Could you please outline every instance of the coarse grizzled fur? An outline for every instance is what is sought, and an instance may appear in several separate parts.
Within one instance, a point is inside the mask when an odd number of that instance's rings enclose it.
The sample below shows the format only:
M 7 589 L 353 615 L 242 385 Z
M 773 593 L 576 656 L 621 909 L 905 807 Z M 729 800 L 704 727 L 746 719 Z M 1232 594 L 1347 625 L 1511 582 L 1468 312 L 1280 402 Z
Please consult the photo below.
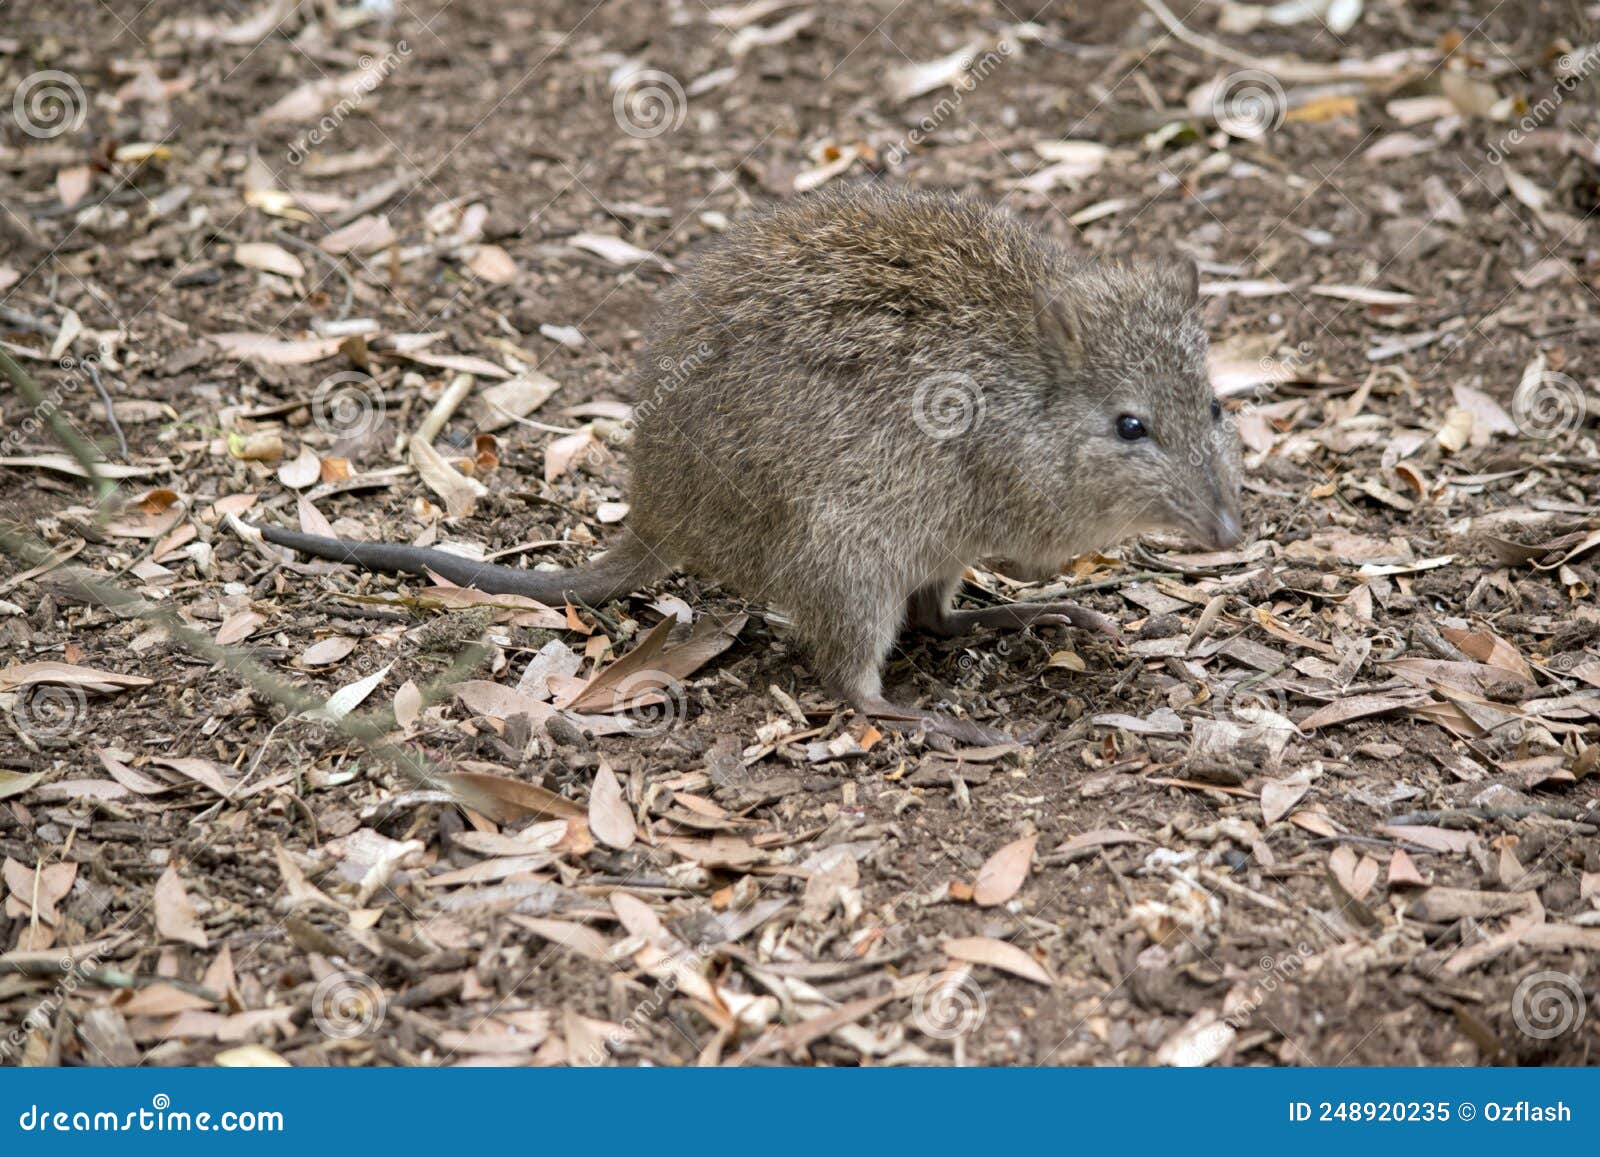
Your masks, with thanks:
M 605 557 L 572 571 L 546 572 L 455 562 L 432 568 L 459 582 L 556 601 L 570 593 L 592 604 L 650 583 L 674 569 L 692 572 L 786 611 L 829 685 L 858 705 L 878 700 L 880 667 L 912 604 L 946 607 L 967 565 L 991 556 L 1050 571 L 1069 558 L 1148 530 L 1176 531 L 1209 545 L 1238 538 L 1239 468 L 1236 437 L 1214 408 L 1192 261 L 1115 263 L 1077 258 L 1003 211 L 956 196 L 867 185 L 814 194 L 743 220 L 705 250 L 663 297 L 639 370 L 628 529 Z M 401 557 L 378 558 L 346 544 L 332 556 L 386 569 L 416 569 Z M 1122 415 L 1140 419 L 1148 436 L 1131 441 L 1117 432 Z M 267 537 L 304 550 L 307 537 L 276 530 Z

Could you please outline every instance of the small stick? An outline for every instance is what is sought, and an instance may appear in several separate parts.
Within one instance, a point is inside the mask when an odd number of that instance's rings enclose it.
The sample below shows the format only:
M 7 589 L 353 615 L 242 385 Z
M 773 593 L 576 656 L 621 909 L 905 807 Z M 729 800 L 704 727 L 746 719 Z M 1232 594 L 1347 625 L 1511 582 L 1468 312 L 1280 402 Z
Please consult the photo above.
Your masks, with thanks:
M 86 366 L 94 386 L 105 404 L 107 421 L 118 439 L 120 456 L 125 460 L 129 457 L 129 452 L 123 431 L 115 415 L 113 401 L 103 384 L 96 363 L 91 359 L 86 359 L 82 364 Z
M 60 328 L 43 319 L 6 305 L 0 304 L 0 319 L 18 327 L 53 338 Z
M 280 228 L 273 230 L 273 235 L 283 242 L 293 247 L 314 255 L 331 266 L 344 281 L 346 294 L 335 320 L 342 321 L 347 318 L 352 308 L 355 295 L 355 285 L 353 279 L 341 260 L 313 243 L 293 235 Z
M 48 427 L 68 453 L 83 469 L 99 500 L 104 501 L 115 492 L 116 484 L 100 473 L 99 466 L 103 461 L 96 448 L 86 441 L 61 414 L 59 409 L 49 405 L 32 377 L 4 349 L 0 347 L 0 371 L 17 389 L 35 412 L 43 416 Z
M 1536 815 L 1570 821 L 1583 822 L 1600 810 L 1600 801 L 1586 811 L 1574 805 L 1558 803 L 1525 806 L 1452 808 L 1412 813 L 1388 819 L 1388 823 L 1402 825 L 1436 824 L 1465 819 L 1518 819 Z
M 400 455 L 410 441 L 419 441 L 430 445 L 461 404 L 470 394 L 476 380 L 472 374 L 458 373 L 434 404 L 414 433 L 407 435 L 403 432 L 397 437 L 393 449 L 394 455 Z

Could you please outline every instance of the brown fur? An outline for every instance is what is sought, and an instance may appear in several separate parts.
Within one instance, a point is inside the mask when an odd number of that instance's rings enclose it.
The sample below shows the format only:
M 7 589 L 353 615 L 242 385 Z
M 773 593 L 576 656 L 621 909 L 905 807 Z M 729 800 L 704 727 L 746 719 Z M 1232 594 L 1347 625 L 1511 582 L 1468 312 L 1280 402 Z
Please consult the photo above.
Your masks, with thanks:
M 967 565 L 997 556 L 1039 569 L 1141 532 L 1170 529 L 1215 546 L 1238 537 L 1238 452 L 1231 429 L 1213 418 L 1192 263 L 1085 263 L 1002 211 L 956 197 L 868 186 L 816 194 L 743 221 L 707 249 L 664 297 L 639 372 L 629 528 L 620 546 L 595 565 L 555 574 L 465 564 L 452 579 L 549 599 L 574 590 L 591 600 L 618 595 L 676 568 L 698 574 L 786 610 L 828 684 L 857 705 L 880 701 L 880 668 L 912 601 L 945 608 Z M 1122 413 L 1143 418 L 1152 437 L 1128 443 L 1114 432 Z

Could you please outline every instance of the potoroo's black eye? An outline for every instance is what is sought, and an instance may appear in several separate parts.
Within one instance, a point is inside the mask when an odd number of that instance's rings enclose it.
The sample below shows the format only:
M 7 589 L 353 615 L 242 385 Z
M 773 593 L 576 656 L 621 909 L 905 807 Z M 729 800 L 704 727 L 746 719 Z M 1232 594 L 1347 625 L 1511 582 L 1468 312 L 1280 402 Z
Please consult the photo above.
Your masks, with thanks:
M 1120 439 L 1131 442 L 1147 437 L 1148 432 L 1142 420 L 1132 415 L 1125 414 L 1118 417 L 1115 424 L 1116 433 Z
M 1221 420 L 1223 411 L 1222 406 L 1219 400 L 1213 399 L 1210 405 L 1211 415 L 1214 422 Z

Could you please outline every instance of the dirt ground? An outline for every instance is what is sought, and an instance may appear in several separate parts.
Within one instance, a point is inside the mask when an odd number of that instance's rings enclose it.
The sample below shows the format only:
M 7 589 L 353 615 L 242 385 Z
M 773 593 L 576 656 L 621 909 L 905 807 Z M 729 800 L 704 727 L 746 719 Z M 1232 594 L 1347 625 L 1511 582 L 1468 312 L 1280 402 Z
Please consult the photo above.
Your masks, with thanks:
M 1269 22 L 1253 4 L 755 3 L 100 3 L 10 4 L 0 32 L 0 339 L 46 395 L 0 390 L 0 762 L 0 1060 L 32 1064 L 1592 1064 L 1600 1050 L 1600 719 L 1597 244 L 1599 19 L 1579 3 L 1368 0 L 1354 25 Z M 871 727 L 821 691 L 776 611 L 691 577 L 598 609 L 475 603 L 432 585 L 301 560 L 246 540 L 237 517 L 359 537 L 473 543 L 514 563 L 584 559 L 624 515 L 633 363 L 654 298 L 700 243 L 758 205 L 860 179 L 960 190 L 1005 204 L 1056 238 L 1095 255 L 1182 251 L 1199 261 L 1216 381 L 1246 447 L 1247 544 L 1209 557 L 1167 542 L 1123 543 L 1036 587 L 975 568 L 961 597 L 972 604 L 1068 591 L 1122 626 L 1120 642 L 1054 628 L 903 645 L 886 676 L 898 696 L 1039 739 L 980 751 Z M 59 413 L 121 471 L 115 497 L 97 504 L 42 420 Z M 453 385 L 470 391 L 420 453 L 403 443 Z M 109 607 L 85 595 L 85 571 L 135 597 Z M 652 630 L 692 608 L 693 636 Z M 317 697 L 290 702 L 272 676 Z

